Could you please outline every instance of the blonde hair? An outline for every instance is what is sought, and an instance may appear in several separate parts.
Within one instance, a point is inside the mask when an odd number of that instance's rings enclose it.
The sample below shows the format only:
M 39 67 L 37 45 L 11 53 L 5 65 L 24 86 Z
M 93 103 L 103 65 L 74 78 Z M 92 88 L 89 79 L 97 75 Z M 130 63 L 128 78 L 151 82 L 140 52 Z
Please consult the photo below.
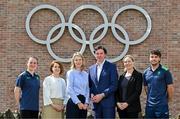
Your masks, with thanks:
M 123 57 L 123 63 L 125 59 L 125 58 L 129 58 L 133 61 L 131 62 L 135 62 L 134 57 L 131 55 L 127 55 Z M 126 67 L 125 69 L 124 67 L 124 71 L 127 71 Z M 134 67 L 135 69 L 135 66 Z
M 75 52 L 77 53 L 74 53 L 72 58 L 71 61 L 71 69 L 76 69 L 74 61 L 75 60 L 75 56 L 76 58 L 77 56 L 82 58 L 82 62 L 81 71 L 84 70 L 85 66 L 85 61 L 84 56 L 79 52 Z
M 135 61 L 133 56 L 131 55 L 128 55 L 124 56 L 123 60 L 124 62 L 125 58 L 129 57 L 127 58 L 129 58 L 134 62 Z

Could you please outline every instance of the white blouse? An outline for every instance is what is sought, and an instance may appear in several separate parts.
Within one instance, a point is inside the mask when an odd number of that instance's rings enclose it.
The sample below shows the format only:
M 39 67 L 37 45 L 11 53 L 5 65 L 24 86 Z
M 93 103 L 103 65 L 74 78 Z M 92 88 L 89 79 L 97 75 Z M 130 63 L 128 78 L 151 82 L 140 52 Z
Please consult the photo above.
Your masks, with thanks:
M 49 105 L 53 103 L 51 99 L 52 98 L 58 98 L 64 100 L 64 105 L 66 102 L 66 83 L 64 79 L 60 77 L 58 77 L 58 78 L 51 75 L 49 76 L 48 76 L 44 79 L 43 84 L 43 99 L 45 107 L 47 105 Z

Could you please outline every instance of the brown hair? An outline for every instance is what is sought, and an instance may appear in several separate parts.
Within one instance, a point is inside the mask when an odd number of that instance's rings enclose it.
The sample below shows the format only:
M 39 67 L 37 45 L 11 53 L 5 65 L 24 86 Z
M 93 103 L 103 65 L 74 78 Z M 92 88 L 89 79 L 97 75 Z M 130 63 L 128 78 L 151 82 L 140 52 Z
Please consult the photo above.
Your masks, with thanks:
M 150 51 L 150 54 L 156 55 L 160 57 L 161 59 L 161 51 L 158 49 L 154 49 Z
M 52 61 L 50 65 L 50 69 L 51 73 L 53 73 L 52 69 L 55 63 L 59 64 L 59 68 L 61 69 L 60 72 L 60 76 L 64 71 L 63 65 L 59 62 L 60 61 L 55 60 L 53 61 Z
M 95 54 L 97 50 L 102 49 L 106 55 L 107 53 L 107 52 L 106 48 L 100 45 L 98 46 L 96 46 L 94 52 Z
M 30 58 L 37 59 L 36 60 L 38 65 L 38 58 L 34 56 L 30 56 L 30 57 L 29 56 L 27 62 L 29 62 Z

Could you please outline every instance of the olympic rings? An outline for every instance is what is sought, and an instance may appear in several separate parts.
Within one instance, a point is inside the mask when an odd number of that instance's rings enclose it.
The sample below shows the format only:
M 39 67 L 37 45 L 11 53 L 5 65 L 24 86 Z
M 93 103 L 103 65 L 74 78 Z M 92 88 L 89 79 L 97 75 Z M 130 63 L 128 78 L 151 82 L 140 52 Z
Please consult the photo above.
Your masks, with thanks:
M 65 19 L 61 11 L 55 7 L 50 5 L 40 5 L 36 7 L 30 11 L 26 19 L 26 31 L 31 39 L 36 42 L 40 44 L 46 44 L 46 41 L 44 40 L 39 39 L 35 37 L 32 33 L 30 29 L 30 20 L 33 14 L 40 10 L 44 9 L 48 9 L 52 10 L 57 13 L 61 20 L 62 24 L 66 23 L 65 22 Z M 61 30 L 56 37 L 53 38 L 50 43 L 53 43 L 58 40 L 58 36 L 62 36 L 62 35 L 64 31 L 65 27 L 64 25 Z
M 30 38 L 34 41 L 40 44 L 46 45 L 48 51 L 51 56 L 55 59 L 62 62 L 69 62 L 72 60 L 69 58 L 62 58 L 56 55 L 53 51 L 51 47 L 51 43 L 53 43 L 57 41 L 63 34 L 66 27 L 68 27 L 68 29 L 72 38 L 79 43 L 83 44 L 82 45 L 80 52 L 83 54 L 87 45 L 89 45 L 91 51 L 94 56 L 94 46 L 92 45 L 103 39 L 107 32 L 109 27 L 111 27 L 111 28 L 113 35 L 116 39 L 118 41 L 124 44 L 126 46 L 125 47 L 122 53 L 118 56 L 114 58 L 108 59 L 109 61 L 114 62 L 115 62 L 121 59 L 125 56 L 128 51 L 129 47 L 129 45 L 134 45 L 138 44 L 142 42 L 147 38 L 150 33 L 152 27 L 151 20 L 151 19 L 148 13 L 142 8 L 138 6 L 134 5 L 128 5 L 121 8 L 117 10 L 112 18 L 111 23 L 109 23 L 105 13 L 104 14 L 103 10 L 96 6 L 92 5 L 83 5 L 75 9 L 70 16 L 68 22 L 65 22 L 65 19 L 61 11 L 57 8 L 51 5 L 46 4 L 44 5 L 40 5 L 32 9 L 27 16 L 26 21 L 26 31 Z M 129 40 L 129 38 L 128 34 L 123 27 L 115 23 L 116 19 L 117 18 L 119 14 L 128 9 L 136 10 L 144 15 L 147 21 L 147 28 L 144 35 L 140 38 L 136 40 Z M 49 9 L 57 13 L 61 21 L 62 22 L 58 24 L 52 28 L 49 32 L 47 36 L 47 39 L 41 40 L 43 39 L 39 39 L 33 35 L 30 29 L 30 21 L 33 14 L 42 9 Z M 91 9 L 97 12 L 102 16 L 104 23 L 99 25 L 94 29 L 90 35 L 89 41 L 87 40 L 84 32 L 80 27 L 73 23 L 73 18 L 80 10 Z M 52 34 L 59 28 L 62 28 L 59 32 L 55 37 L 51 39 Z M 94 38 L 97 32 L 103 28 L 103 30 L 101 34 L 96 38 Z M 124 36 L 124 39 L 120 37 L 116 31 L 117 28 Z M 81 38 L 80 38 L 74 33 L 73 28 L 77 30 L 81 36 Z

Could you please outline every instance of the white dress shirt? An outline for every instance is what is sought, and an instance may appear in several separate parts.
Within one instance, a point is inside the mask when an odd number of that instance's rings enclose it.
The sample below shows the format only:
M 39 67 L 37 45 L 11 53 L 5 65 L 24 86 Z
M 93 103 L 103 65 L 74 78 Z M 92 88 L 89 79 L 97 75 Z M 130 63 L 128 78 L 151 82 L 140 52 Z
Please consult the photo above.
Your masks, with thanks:
M 100 64 L 97 64 L 97 79 L 99 82 L 100 75 L 104 64 L 105 60 Z
M 44 79 L 43 84 L 43 97 L 44 105 L 49 105 L 53 103 L 51 99 L 52 98 L 58 98 L 64 100 L 64 105 L 66 102 L 66 84 L 64 79 L 60 77 L 55 77 L 51 75 L 49 76 L 48 76 Z

